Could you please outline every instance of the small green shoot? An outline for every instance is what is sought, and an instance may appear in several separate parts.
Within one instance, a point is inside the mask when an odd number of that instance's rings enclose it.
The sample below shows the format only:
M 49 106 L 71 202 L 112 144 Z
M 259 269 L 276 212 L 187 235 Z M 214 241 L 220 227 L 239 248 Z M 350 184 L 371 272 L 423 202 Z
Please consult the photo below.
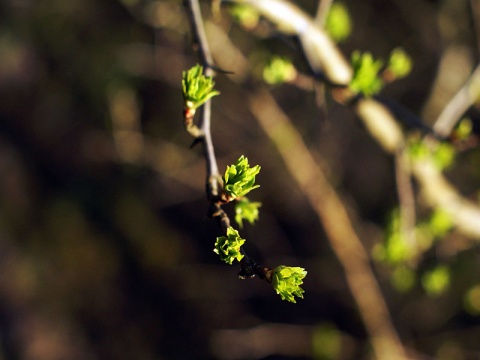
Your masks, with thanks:
M 205 76 L 203 73 L 203 67 L 197 64 L 187 71 L 183 71 L 182 87 L 183 91 L 184 105 L 186 109 L 195 110 L 213 97 L 221 93 L 213 89 L 215 84 L 212 77 Z
M 223 178 L 224 184 L 224 190 L 228 201 L 244 196 L 254 189 L 259 187 L 259 185 L 255 185 L 255 177 L 260 171 L 261 167 L 257 165 L 251 168 L 247 158 L 242 155 L 233 165 L 227 167 L 225 174 Z
M 229 227 L 227 230 L 227 236 L 217 237 L 215 245 L 214 252 L 220 256 L 221 260 L 231 265 L 234 260 L 240 261 L 245 256 L 240 252 L 241 246 L 245 243 L 245 239 L 241 238 L 237 230 L 233 229 L 233 227 Z
M 380 60 L 375 60 L 370 52 L 360 53 L 358 50 L 352 53 L 352 65 L 354 72 L 352 80 L 349 87 L 355 93 L 362 94 L 368 97 L 377 94 L 383 88 L 383 80 L 380 78 L 379 73 L 383 66 L 383 62 Z
M 303 284 L 303 280 L 307 274 L 304 268 L 298 267 L 292 267 L 281 265 L 274 269 L 272 280 L 272 284 L 276 292 L 280 295 L 282 299 L 296 304 L 295 296 L 303 299 L 304 290 L 299 286 Z

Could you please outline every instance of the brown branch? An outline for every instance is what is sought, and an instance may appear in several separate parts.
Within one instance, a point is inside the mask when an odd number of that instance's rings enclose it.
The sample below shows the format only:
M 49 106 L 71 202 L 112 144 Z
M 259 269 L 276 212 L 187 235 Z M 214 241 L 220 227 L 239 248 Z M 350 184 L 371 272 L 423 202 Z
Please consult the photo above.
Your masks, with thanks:
M 219 174 L 211 133 L 211 100 L 208 100 L 201 108 L 201 128 L 203 135 L 202 140 L 205 155 L 207 171 L 207 195 L 209 199 L 213 197 L 219 196 L 221 184 L 221 178 Z M 198 0 L 185 0 L 184 4 L 185 6 L 194 39 L 194 41 L 197 45 L 200 58 L 206 76 L 213 76 L 213 60 L 208 43 L 203 23 L 200 7 Z
M 347 281 L 359 309 L 362 318 L 370 336 L 376 357 L 383 360 L 392 359 L 407 359 L 406 355 L 396 332 L 392 324 L 387 306 L 382 295 L 369 261 L 369 256 L 361 241 L 354 230 L 346 209 L 338 195 L 328 181 L 323 170 L 317 163 L 293 125 L 279 107 L 271 95 L 264 91 L 259 91 L 250 97 L 250 107 L 257 120 L 271 140 L 276 146 L 282 158 L 290 173 L 316 212 L 325 229 L 332 247 L 344 268 Z M 288 144 L 283 140 L 289 139 Z

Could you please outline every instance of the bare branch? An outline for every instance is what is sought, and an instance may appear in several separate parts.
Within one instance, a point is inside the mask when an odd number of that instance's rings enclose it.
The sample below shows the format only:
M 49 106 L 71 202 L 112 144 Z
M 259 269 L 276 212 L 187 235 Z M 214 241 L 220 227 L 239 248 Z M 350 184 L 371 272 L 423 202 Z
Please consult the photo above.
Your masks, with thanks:
M 211 133 L 211 100 L 209 100 L 201 107 L 201 127 L 203 134 L 203 143 L 206 161 L 207 171 L 207 185 L 208 197 L 219 196 L 219 179 L 220 179 Z M 206 76 L 213 76 L 213 60 L 208 43 L 204 27 L 200 8 L 198 0 L 185 0 L 185 5 L 192 29 L 194 40 L 198 47 L 199 54 L 204 70 Z

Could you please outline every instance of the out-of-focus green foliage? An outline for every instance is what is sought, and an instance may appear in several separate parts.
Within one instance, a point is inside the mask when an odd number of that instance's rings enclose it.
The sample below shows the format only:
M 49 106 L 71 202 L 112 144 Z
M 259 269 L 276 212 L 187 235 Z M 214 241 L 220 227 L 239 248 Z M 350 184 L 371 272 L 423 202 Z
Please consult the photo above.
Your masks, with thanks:
M 247 221 L 251 224 L 258 220 L 259 214 L 259 207 L 261 207 L 261 202 L 251 202 L 247 197 L 243 197 L 236 202 L 235 207 L 235 220 L 242 229 L 243 225 L 243 220 Z
M 415 139 L 411 139 L 408 145 L 408 151 L 413 160 L 414 161 L 419 160 L 426 159 L 430 157 L 439 170 L 443 170 L 449 168 L 454 162 L 456 154 L 455 148 L 452 144 L 448 142 L 427 143 L 417 138 Z
M 352 22 L 346 5 L 341 2 L 334 2 L 331 6 L 327 15 L 325 23 L 325 29 L 330 36 L 337 42 L 341 42 L 349 37 L 351 33 L 352 29 Z
M 230 13 L 234 19 L 244 27 L 248 29 L 254 28 L 258 24 L 260 17 L 259 13 L 251 6 L 239 4 L 235 4 L 229 8 Z
M 341 352 L 342 346 L 341 333 L 333 324 L 329 323 L 325 323 L 315 326 L 313 337 L 313 358 L 317 360 L 332 360 L 339 359 Z
M 411 290 L 415 284 L 416 280 L 417 280 L 416 271 L 412 268 L 405 264 L 402 264 L 395 267 L 392 271 L 391 278 L 391 282 L 394 288 L 401 292 L 407 292 Z
M 479 316 L 480 314 L 480 284 L 476 284 L 470 288 L 466 293 L 464 296 L 463 303 L 465 310 L 469 313 L 475 316 Z
M 383 82 L 379 75 L 379 71 L 383 68 L 383 62 L 380 60 L 375 60 L 372 54 L 368 52 L 362 53 L 358 51 L 354 51 L 351 58 L 354 74 L 349 86 L 352 91 L 367 96 L 371 96 L 377 94 L 383 88 Z
M 412 259 L 416 254 L 411 244 L 408 244 L 401 231 L 401 221 L 399 209 L 395 209 L 390 216 L 387 225 L 386 224 L 385 238 L 384 242 L 376 244 L 373 250 L 373 256 L 377 261 L 381 261 L 393 265 L 398 265 L 403 263 L 408 260 Z
M 450 270 L 447 266 L 443 265 L 439 265 L 431 270 L 424 273 L 421 278 L 421 282 L 423 287 L 427 294 L 434 297 L 442 294 L 448 289 L 450 285 L 450 281 L 451 277 Z
M 266 83 L 273 85 L 291 81 L 296 77 L 297 73 L 295 68 L 289 59 L 282 57 L 277 56 L 273 56 L 268 62 L 263 71 L 263 78 Z
M 450 216 L 445 212 L 441 210 L 435 210 L 426 220 L 418 222 L 413 230 L 414 232 L 410 241 L 415 241 L 412 244 L 408 242 L 401 230 L 401 219 L 399 209 L 395 209 L 390 216 L 386 226 L 386 233 L 384 242 L 375 245 L 373 252 L 374 259 L 389 265 L 392 267 L 391 281 L 394 287 L 400 291 L 405 292 L 411 289 L 415 283 L 416 279 L 415 264 L 418 259 L 435 244 L 435 241 L 441 241 L 444 236 L 451 230 L 453 225 Z M 440 277 L 444 270 L 435 269 L 438 273 L 430 271 L 422 276 L 422 284 L 428 293 L 441 293 L 442 289 L 440 285 L 442 285 Z
M 387 70 L 388 70 L 397 78 L 402 78 L 408 75 L 412 71 L 413 63 L 411 57 L 401 48 L 395 48 L 391 53 L 387 66 Z
M 239 234 L 238 231 L 231 227 L 227 228 L 227 235 L 225 236 L 217 237 L 215 245 L 214 252 L 220 256 L 221 260 L 231 265 L 234 260 L 240 261 L 244 256 L 240 251 L 241 247 L 245 242 L 245 239 L 242 239 Z
M 431 236 L 437 238 L 441 238 L 445 236 L 453 227 L 453 223 L 449 214 L 441 209 L 436 209 L 429 218 L 427 222 L 428 229 L 430 230 Z
M 465 117 L 459 122 L 453 131 L 453 134 L 456 140 L 462 141 L 467 139 L 472 133 L 473 128 L 473 124 L 471 119 L 467 117 Z

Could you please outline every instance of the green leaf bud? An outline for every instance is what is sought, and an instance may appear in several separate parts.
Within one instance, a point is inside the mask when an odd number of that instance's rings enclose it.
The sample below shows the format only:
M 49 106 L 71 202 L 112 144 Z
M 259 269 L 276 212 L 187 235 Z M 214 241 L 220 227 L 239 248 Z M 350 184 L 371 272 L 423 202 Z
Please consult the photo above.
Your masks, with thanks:
M 295 296 L 303 298 L 304 290 L 300 286 L 303 282 L 303 280 L 307 274 L 304 268 L 298 267 L 292 267 L 281 265 L 274 269 L 272 277 L 272 284 L 276 292 L 281 296 L 282 300 L 286 300 L 293 303 L 296 303 Z
M 352 55 L 352 65 L 354 72 L 352 79 L 349 86 L 352 91 L 356 93 L 360 93 L 368 97 L 377 94 L 383 88 L 383 80 L 379 77 L 379 73 L 384 63 L 380 60 L 375 60 L 372 55 L 373 54 L 367 52 L 363 54 L 356 50 Z
M 211 98 L 220 94 L 218 91 L 214 90 L 214 84 L 213 78 L 203 75 L 203 67 L 197 64 L 187 71 L 183 72 L 182 86 L 185 109 L 196 109 L 202 105 Z
M 236 198 L 244 196 L 252 190 L 259 187 L 259 185 L 255 185 L 255 178 L 261 169 L 259 165 L 252 167 L 249 166 L 248 159 L 242 155 L 233 165 L 227 167 L 225 174 L 223 178 L 224 184 L 224 190 L 228 200 L 232 200 Z
M 231 265 L 234 260 L 240 261 L 244 256 L 240 251 L 241 247 L 245 242 L 245 240 L 241 238 L 237 230 L 233 229 L 233 227 L 229 227 L 227 230 L 227 236 L 217 237 L 215 245 L 214 252 L 220 256 L 221 260 Z

